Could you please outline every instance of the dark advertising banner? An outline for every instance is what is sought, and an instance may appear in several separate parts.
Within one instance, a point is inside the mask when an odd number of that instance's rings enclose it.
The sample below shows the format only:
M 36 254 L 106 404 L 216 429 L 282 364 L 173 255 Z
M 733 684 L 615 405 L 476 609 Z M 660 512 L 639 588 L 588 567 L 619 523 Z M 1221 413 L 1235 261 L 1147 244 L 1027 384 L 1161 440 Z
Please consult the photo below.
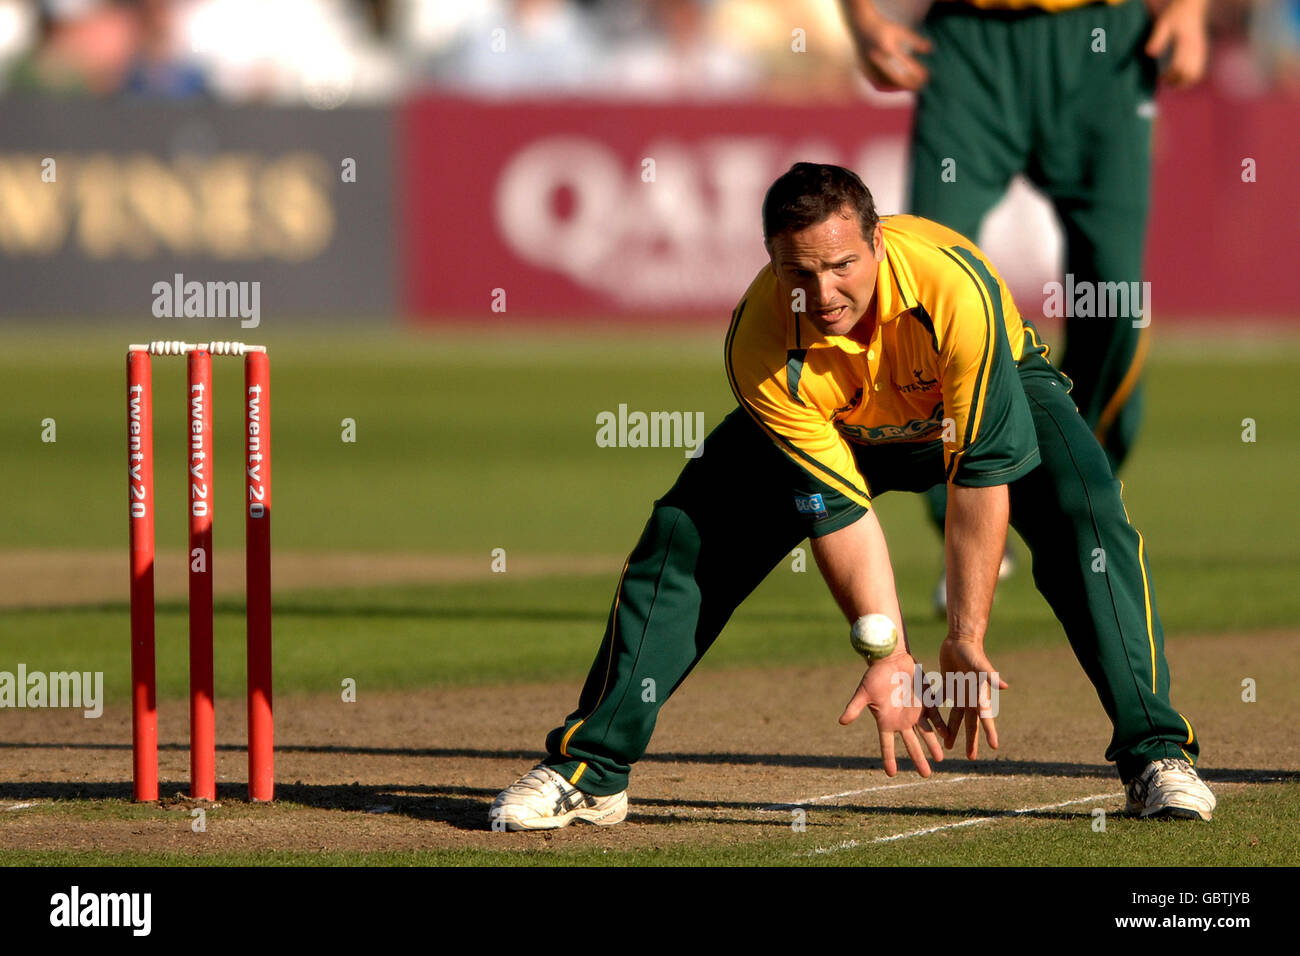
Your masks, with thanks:
M 403 110 L 398 138 L 402 174 L 403 300 L 409 312 L 424 317 L 622 318 L 667 315 L 725 317 L 764 261 L 758 208 L 768 183 L 798 159 L 847 164 L 862 174 L 883 213 L 904 211 L 907 137 L 911 106 L 901 97 L 894 108 L 864 103 L 805 107 L 753 103 L 697 104 L 490 102 L 429 97 L 411 102 Z M 1300 240 L 1300 192 L 1290 175 L 1300 138 L 1291 100 L 1227 101 L 1201 90 L 1160 97 L 1156 128 L 1153 208 L 1147 259 L 1151 314 L 1162 318 L 1295 315 L 1298 295 L 1291 261 Z M 979 240 L 1032 318 L 1049 303 L 1045 283 L 1059 284 L 1063 241 L 1048 202 L 1020 180 L 986 219 Z
M 262 316 L 379 316 L 393 313 L 395 284 L 391 112 L 376 110 L 315 110 L 205 107 L 11 98 L 0 102 L 0 315 L 19 317 L 172 316 L 238 318 L 243 329 L 258 327 Z

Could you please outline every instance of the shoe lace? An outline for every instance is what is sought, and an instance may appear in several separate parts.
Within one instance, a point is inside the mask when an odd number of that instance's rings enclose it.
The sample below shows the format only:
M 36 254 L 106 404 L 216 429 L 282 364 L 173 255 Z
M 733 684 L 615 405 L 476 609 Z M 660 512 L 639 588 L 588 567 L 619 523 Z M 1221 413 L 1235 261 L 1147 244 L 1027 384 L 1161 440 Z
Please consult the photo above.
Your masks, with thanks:
M 1188 773 L 1190 770 L 1190 764 L 1186 761 L 1175 758 L 1162 758 L 1156 762 L 1156 771 L 1150 776 L 1153 780 L 1167 773 Z
M 1150 788 L 1160 782 L 1163 777 L 1172 774 L 1184 776 L 1194 773 L 1189 762 L 1176 758 L 1162 758 L 1153 762 L 1153 768 L 1146 774 L 1132 782 L 1136 799 L 1145 799 L 1147 793 Z
M 1161 758 L 1153 762 L 1151 769 L 1142 775 L 1134 778 L 1129 783 L 1129 792 L 1135 800 L 1145 800 L 1148 792 L 1164 775 L 1172 773 L 1185 774 L 1190 771 L 1190 765 L 1187 761 L 1176 758 Z
M 536 767 L 517 781 L 513 788 L 532 790 L 543 796 L 547 795 L 548 790 L 557 786 L 555 779 L 542 767 Z

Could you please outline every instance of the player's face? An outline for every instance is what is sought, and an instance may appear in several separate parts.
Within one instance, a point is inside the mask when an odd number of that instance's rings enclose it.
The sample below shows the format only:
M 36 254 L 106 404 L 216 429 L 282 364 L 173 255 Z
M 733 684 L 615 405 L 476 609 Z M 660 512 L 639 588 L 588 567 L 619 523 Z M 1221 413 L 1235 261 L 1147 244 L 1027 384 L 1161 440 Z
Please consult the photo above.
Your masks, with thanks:
M 883 242 L 881 226 L 877 224 L 870 241 L 862 236 L 857 216 L 847 209 L 801 231 L 778 234 L 772 241 L 769 250 L 772 266 L 783 294 L 797 309 L 802 290 L 803 307 L 814 326 L 825 335 L 847 336 L 868 312 L 873 299 L 879 264 L 883 259 Z

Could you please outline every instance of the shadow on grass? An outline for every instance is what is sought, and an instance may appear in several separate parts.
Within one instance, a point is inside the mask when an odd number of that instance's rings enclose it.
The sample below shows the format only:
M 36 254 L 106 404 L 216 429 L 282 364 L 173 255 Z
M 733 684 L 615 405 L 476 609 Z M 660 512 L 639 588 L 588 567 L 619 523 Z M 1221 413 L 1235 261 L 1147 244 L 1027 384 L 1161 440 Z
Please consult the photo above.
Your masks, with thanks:
M 640 763 L 651 764 L 751 765 L 803 769 L 862 771 L 882 770 L 880 758 L 865 756 L 730 752 L 696 753 L 665 751 L 645 754 Z M 417 758 L 539 761 L 544 755 L 535 750 L 432 747 L 398 747 L 286 744 L 276 743 L 275 751 L 281 753 Z M 1020 760 L 969 761 L 949 755 L 938 767 L 939 774 L 955 773 L 994 777 L 1033 775 L 1100 778 L 1119 781 L 1112 765 L 1076 762 Z M 1300 783 L 1300 771 L 1273 769 L 1235 768 L 1211 768 L 1198 771 L 1206 781 L 1228 783 Z M 19 741 L 0 741 L 0 750 L 124 751 L 131 749 L 131 743 Z M 159 743 L 159 751 L 188 751 L 189 747 L 183 743 Z M 246 746 L 222 743 L 216 749 L 223 752 L 246 753 Z M 0 782 L 0 797 L 14 784 Z M 905 757 L 899 767 L 909 767 Z
M 327 810 L 395 815 L 444 824 L 458 830 L 476 831 L 489 829 L 487 811 L 497 789 L 454 786 L 397 784 L 312 784 L 276 784 L 276 802 Z M 786 826 L 780 816 L 751 801 L 635 798 L 629 819 L 643 824 L 662 825 L 702 819 L 692 811 L 710 812 L 709 822 L 763 827 Z M 131 783 L 59 783 L 47 781 L 0 785 L 0 800 L 131 800 Z M 994 817 L 1024 815 L 1000 809 L 842 804 L 820 808 L 838 813 L 889 815 L 897 817 L 946 818 Z M 218 785 L 217 802 L 232 805 L 246 803 L 246 788 L 236 783 Z M 184 808 L 198 805 L 173 785 L 163 785 L 161 807 Z M 1079 814 L 1046 811 L 1032 815 L 1068 819 Z M 653 808 L 667 812 L 650 814 L 635 811 Z
M 316 784 L 278 781 L 276 787 L 276 802 L 322 809 L 398 815 L 445 824 L 459 830 L 487 829 L 486 810 L 497 789 L 418 783 L 363 784 L 359 783 Z M 644 764 L 749 765 L 862 772 L 881 770 L 879 758 L 767 753 L 698 753 L 664 752 L 646 755 Z M 1070 762 L 1001 760 L 980 763 L 958 759 L 945 761 L 935 780 L 949 773 L 989 777 L 1025 776 L 1099 778 L 1120 787 L 1111 765 Z M 457 748 L 403 748 L 289 744 L 276 747 L 282 753 L 517 761 L 522 768 L 540 758 L 536 751 Z M 129 781 L 100 783 L 48 781 L 0 782 L 0 800 L 131 800 L 133 790 Z M 741 811 L 740 817 L 714 817 L 714 821 L 766 826 L 771 822 L 753 814 L 775 810 L 750 801 L 741 802 L 708 800 L 636 798 L 636 805 L 667 810 Z M 1018 812 L 1001 809 L 835 804 L 835 812 L 954 818 L 1016 816 Z M 1203 771 L 1202 776 L 1211 783 L 1300 783 L 1300 771 L 1234 768 Z M 0 749 L 129 750 L 130 744 L 85 744 L 0 742 Z M 218 785 L 218 800 L 235 804 L 247 803 L 246 785 L 232 781 Z M 160 787 L 164 805 L 187 802 L 184 782 L 166 782 Z M 1036 812 L 1035 817 L 1074 819 L 1081 811 L 1061 809 Z M 639 818 L 648 824 L 672 822 L 661 814 Z M 182 751 L 188 748 L 182 744 L 161 744 L 161 750 Z M 244 746 L 224 745 L 218 748 L 227 752 L 245 752 Z

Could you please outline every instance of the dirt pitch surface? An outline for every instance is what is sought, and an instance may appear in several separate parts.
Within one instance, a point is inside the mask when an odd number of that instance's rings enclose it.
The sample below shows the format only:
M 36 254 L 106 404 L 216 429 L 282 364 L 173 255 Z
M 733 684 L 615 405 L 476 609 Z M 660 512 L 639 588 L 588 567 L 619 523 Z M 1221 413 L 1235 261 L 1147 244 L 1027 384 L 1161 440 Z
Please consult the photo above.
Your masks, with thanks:
M 993 759 L 948 758 L 931 780 L 920 780 L 905 761 L 892 781 L 880 769 L 874 726 L 868 717 L 846 729 L 835 721 L 857 678 L 852 667 L 696 673 L 664 710 L 650 752 L 634 771 L 629 822 L 612 828 L 577 826 L 550 835 L 493 833 L 488 829 L 487 808 L 495 793 L 536 761 L 544 735 L 573 706 L 579 684 L 502 686 L 366 696 L 351 704 L 335 698 L 287 697 L 277 701 L 277 803 L 266 807 L 247 804 L 242 701 L 219 700 L 218 805 L 207 809 L 206 831 L 195 833 L 190 801 L 175 795 L 156 808 L 123 809 L 130 790 L 129 716 L 121 706 L 92 721 L 66 711 L 6 711 L 0 724 L 0 749 L 6 770 L 0 789 L 0 849 L 97 849 L 121 852 L 373 851 L 448 848 L 509 850 L 595 848 L 619 849 L 787 841 L 793 857 L 945 830 L 1005 826 L 1016 817 L 1087 820 L 1095 806 L 1114 812 L 1123 807 L 1120 784 L 1103 756 L 1110 728 L 1070 651 L 1064 648 L 995 656 L 1012 688 L 1003 694 L 999 727 L 1003 746 Z M 1169 648 L 1178 702 L 1206 740 L 1201 768 L 1223 802 L 1250 788 L 1297 777 L 1300 754 L 1284 741 L 1300 720 L 1300 703 L 1290 691 L 1300 678 L 1300 634 L 1180 638 Z M 165 793 L 180 794 L 188 777 L 185 702 L 173 700 L 160 707 L 161 771 Z M 1257 678 L 1260 703 L 1242 702 L 1242 678 Z M 791 827 L 798 806 L 806 816 L 806 832 Z

